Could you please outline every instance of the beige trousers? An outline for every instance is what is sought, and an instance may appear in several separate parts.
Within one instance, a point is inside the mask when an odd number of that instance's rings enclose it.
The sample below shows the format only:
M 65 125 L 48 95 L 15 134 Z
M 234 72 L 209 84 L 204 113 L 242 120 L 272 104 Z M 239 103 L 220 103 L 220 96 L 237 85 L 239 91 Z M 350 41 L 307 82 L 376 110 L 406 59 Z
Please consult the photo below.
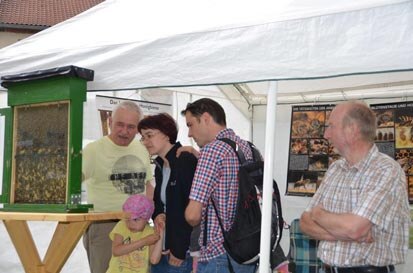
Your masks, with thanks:
M 95 222 L 90 225 L 83 237 L 83 243 L 87 253 L 90 270 L 91 273 L 106 273 L 112 254 L 112 242 L 109 237 L 109 234 L 115 226 L 117 222 L 113 221 L 98 221 L 100 222 Z

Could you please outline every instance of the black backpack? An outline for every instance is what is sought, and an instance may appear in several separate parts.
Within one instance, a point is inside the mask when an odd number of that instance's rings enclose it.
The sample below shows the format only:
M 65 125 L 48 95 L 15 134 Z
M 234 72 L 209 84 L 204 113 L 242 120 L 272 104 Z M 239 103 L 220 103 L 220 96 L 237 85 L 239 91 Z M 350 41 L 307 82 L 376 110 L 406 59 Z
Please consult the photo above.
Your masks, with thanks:
M 260 153 L 253 143 L 248 142 L 253 155 L 253 160 L 246 160 L 244 153 L 238 147 L 235 142 L 227 138 L 219 139 L 230 145 L 237 155 L 240 163 L 238 177 L 239 185 L 235 216 L 233 224 L 228 232 L 224 230 L 223 226 L 213 199 L 211 199 L 224 237 L 224 247 L 228 254 L 239 264 L 257 264 L 259 259 L 261 226 L 261 209 L 260 200 L 262 195 L 264 163 Z M 281 206 L 279 188 L 273 179 L 272 223 L 271 234 L 271 246 L 272 256 L 281 239 L 284 223 Z M 233 272 L 232 266 L 228 257 L 229 271 Z M 206 225 L 204 231 L 204 244 L 206 241 Z

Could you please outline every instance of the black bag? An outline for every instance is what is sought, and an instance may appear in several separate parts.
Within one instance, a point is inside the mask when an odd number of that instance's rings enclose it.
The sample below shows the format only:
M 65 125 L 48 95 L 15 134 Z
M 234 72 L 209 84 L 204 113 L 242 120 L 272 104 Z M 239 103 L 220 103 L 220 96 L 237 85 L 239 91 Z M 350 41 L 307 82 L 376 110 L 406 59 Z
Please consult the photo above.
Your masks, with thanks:
M 261 226 L 261 207 L 260 202 L 262 194 L 264 163 L 260 153 L 253 143 L 249 143 L 253 156 L 253 160 L 247 160 L 241 149 L 238 148 L 235 142 L 226 138 L 220 140 L 228 144 L 233 148 L 239 159 L 240 165 L 238 176 L 239 186 L 235 217 L 233 224 L 228 232 L 224 230 L 223 226 L 213 199 L 211 199 L 224 237 L 224 247 L 229 255 L 239 264 L 257 264 L 259 259 Z M 271 251 L 274 252 L 281 238 L 284 224 L 281 207 L 279 190 L 275 181 L 273 181 L 272 219 L 271 238 Z M 233 272 L 231 264 L 228 258 L 230 271 Z M 206 237 L 206 232 L 204 232 L 204 240 Z

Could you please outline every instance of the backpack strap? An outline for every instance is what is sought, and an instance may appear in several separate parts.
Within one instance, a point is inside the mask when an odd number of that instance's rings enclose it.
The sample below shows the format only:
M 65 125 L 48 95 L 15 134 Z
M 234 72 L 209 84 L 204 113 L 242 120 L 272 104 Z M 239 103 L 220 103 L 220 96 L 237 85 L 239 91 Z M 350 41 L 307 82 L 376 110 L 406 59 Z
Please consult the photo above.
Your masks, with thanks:
M 218 221 L 223 235 L 225 241 L 226 234 L 225 236 L 225 231 L 221 220 L 219 216 L 218 211 L 216 207 L 215 203 L 212 198 L 210 199 L 213 205 Z M 226 253 L 228 265 L 229 272 L 231 273 L 235 273 L 234 269 L 233 268 L 232 264 L 230 260 L 229 255 L 230 254 Z M 206 233 L 203 234 L 206 235 Z
M 237 145 L 235 142 L 228 138 L 221 138 L 223 139 L 218 139 L 226 143 L 231 146 L 234 151 L 237 155 L 239 160 L 240 160 L 239 155 L 237 151 Z M 206 246 L 207 242 L 207 232 L 208 212 L 208 205 L 207 207 L 206 216 L 204 224 L 203 241 L 203 246 Z M 217 209 L 213 200 L 212 197 L 210 199 L 212 203 L 218 219 L 223 235 L 224 236 L 225 236 L 223 226 L 220 217 L 219 217 Z M 244 158 L 245 160 L 245 157 L 241 150 L 242 155 Z
M 241 149 L 239 149 L 237 144 L 232 140 L 228 138 L 224 138 L 220 139 L 217 139 L 226 143 L 231 146 L 234 151 L 237 155 L 238 159 L 240 163 L 241 164 L 246 161 L 245 156 Z M 206 246 L 207 242 L 207 232 L 208 212 L 208 205 L 207 207 L 206 216 L 204 224 L 203 241 L 203 246 Z M 218 214 L 218 211 L 212 197 L 210 199 L 213 205 L 219 224 L 221 228 L 222 233 L 225 240 L 225 230 L 224 230 L 222 222 Z M 233 273 L 233 271 L 230 272 Z
M 207 205 L 204 224 L 203 237 L 203 246 L 206 247 L 207 243 L 207 230 L 208 214 L 208 205 Z
M 217 218 L 219 222 L 220 227 L 225 241 L 225 230 L 224 230 L 222 222 L 218 214 L 218 211 L 212 197 L 210 199 L 213 205 Z M 207 207 L 206 218 L 204 224 L 203 244 L 203 246 L 206 246 L 207 242 L 207 225 L 208 209 Z M 228 270 L 229 268 L 230 273 L 235 273 L 231 262 L 229 257 L 228 253 L 226 253 L 228 265 Z
M 228 138 L 222 138 L 218 140 L 220 140 L 226 143 L 231 146 L 238 158 L 240 165 L 242 165 L 247 161 L 245 156 L 243 152 L 236 143 L 236 142 Z M 225 231 L 221 220 L 218 213 L 215 203 L 211 197 L 211 200 L 219 223 L 225 241 L 226 234 L 225 236 Z M 229 272 L 231 273 L 235 273 L 228 253 L 226 253 L 228 265 Z M 254 161 L 255 159 L 253 145 L 251 142 L 248 142 L 250 146 L 253 156 Z
M 211 199 L 210 199 L 213 205 L 218 221 L 221 228 L 222 234 L 223 232 L 224 240 L 225 238 L 225 231 L 221 220 L 219 216 L 218 211 L 216 207 L 215 203 L 212 198 L 211 196 Z
M 252 152 L 253 159 L 254 163 L 256 161 L 262 161 L 263 159 L 261 154 L 257 147 L 251 142 L 249 140 L 248 143 Z
M 237 155 L 241 165 L 245 163 L 247 161 L 245 156 L 243 152 L 236 143 L 236 142 L 228 138 L 221 138 L 217 140 L 220 140 L 226 143 L 232 147 L 234 151 Z M 252 161 L 262 161 L 262 156 L 258 149 L 257 148 L 252 142 L 248 141 L 247 141 L 249 145 L 252 155 Z
M 234 151 L 237 155 L 238 159 L 240 163 L 240 165 L 244 164 L 246 162 L 246 158 L 243 152 L 236 143 L 236 142 L 228 138 L 221 138 L 217 140 L 219 140 L 224 142 L 231 146 Z
M 224 237 L 225 240 L 225 230 L 224 230 L 222 222 L 219 216 L 218 211 L 216 207 L 215 203 L 211 197 L 210 199 L 214 208 L 215 213 L 217 217 L 221 230 Z M 206 218 L 204 224 L 204 232 L 203 241 L 203 245 L 206 246 L 207 240 L 207 227 L 208 207 L 207 205 Z

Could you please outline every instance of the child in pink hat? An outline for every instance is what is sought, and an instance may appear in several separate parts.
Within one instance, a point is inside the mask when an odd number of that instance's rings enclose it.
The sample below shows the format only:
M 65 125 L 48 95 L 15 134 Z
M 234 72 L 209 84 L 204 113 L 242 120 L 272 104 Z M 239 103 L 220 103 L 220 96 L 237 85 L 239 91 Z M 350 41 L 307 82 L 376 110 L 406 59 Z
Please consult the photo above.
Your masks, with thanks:
M 148 221 L 152 216 L 154 209 L 153 202 L 144 195 L 137 194 L 129 197 L 123 205 L 123 211 L 128 214 L 127 218 L 118 222 L 109 235 L 112 241 L 112 256 L 107 273 L 115 273 L 119 272 L 126 273 L 148 273 L 150 268 L 148 264 L 157 264 L 160 260 L 162 248 L 162 237 L 163 232 L 155 232 L 153 228 L 149 226 Z

